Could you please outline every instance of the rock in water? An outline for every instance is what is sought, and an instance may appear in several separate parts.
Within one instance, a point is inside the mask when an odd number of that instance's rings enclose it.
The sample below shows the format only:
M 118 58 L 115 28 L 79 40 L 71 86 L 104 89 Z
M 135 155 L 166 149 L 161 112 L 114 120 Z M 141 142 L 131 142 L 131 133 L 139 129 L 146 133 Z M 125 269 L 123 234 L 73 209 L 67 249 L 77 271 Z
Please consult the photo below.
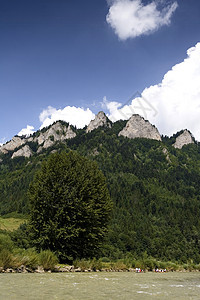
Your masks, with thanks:
M 106 127 L 111 128 L 111 125 L 112 123 L 107 117 L 103 111 L 100 111 L 95 117 L 95 119 L 90 122 L 86 130 L 86 133 L 91 132 L 93 130 L 98 128 L 99 127 Z
M 149 122 L 139 115 L 138 114 L 134 114 L 128 121 L 125 127 L 119 132 L 119 136 L 122 136 L 127 137 L 132 139 L 137 138 L 143 138 L 152 139 L 156 140 L 161 141 L 161 137 L 158 131 L 158 129 Z
M 185 145 L 191 144 L 194 143 L 194 138 L 193 138 L 191 133 L 187 130 L 184 130 L 182 134 L 181 134 L 176 138 L 176 142 L 172 145 L 176 148 L 180 149 Z

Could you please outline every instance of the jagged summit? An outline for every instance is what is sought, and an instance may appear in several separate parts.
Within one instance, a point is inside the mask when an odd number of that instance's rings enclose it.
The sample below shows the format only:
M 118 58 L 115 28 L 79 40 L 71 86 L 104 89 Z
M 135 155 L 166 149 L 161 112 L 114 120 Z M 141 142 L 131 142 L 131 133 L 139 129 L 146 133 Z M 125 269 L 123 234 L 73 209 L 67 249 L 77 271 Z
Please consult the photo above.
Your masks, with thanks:
M 48 148 L 53 146 L 57 142 L 63 142 L 66 140 L 75 138 L 78 132 L 74 127 L 63 121 L 58 121 L 48 127 L 39 130 L 32 135 L 28 137 L 22 136 L 16 136 L 12 138 L 13 139 L 0 147 L 0 154 L 10 154 L 10 158 L 21 157 L 19 156 L 29 157 L 37 153 L 38 154 L 44 150 Z M 138 138 L 144 138 L 161 141 L 161 137 L 157 128 L 138 114 L 134 114 L 126 123 L 125 127 L 118 133 L 118 136 L 123 136 L 131 139 Z M 86 134 L 100 127 L 104 127 L 112 129 L 112 123 L 107 117 L 103 111 L 100 111 L 95 117 L 95 119 L 90 122 L 86 130 Z M 176 134 L 176 142 L 172 145 L 176 148 L 181 149 L 185 145 L 194 143 L 194 138 L 190 132 L 186 129 Z M 116 131 L 114 130 L 114 131 L 116 135 Z
M 26 143 L 25 139 L 24 139 L 20 137 L 16 136 L 12 138 L 12 140 L 5 144 L 0 147 L 0 152 L 5 153 L 3 154 L 7 154 L 10 151 L 12 151 Z
M 61 124 L 62 123 L 58 121 L 47 129 L 45 132 L 40 132 L 39 136 L 31 139 L 33 140 L 31 141 L 38 142 L 38 145 L 40 145 L 43 147 L 39 149 L 42 150 L 42 148 L 46 148 L 45 149 L 51 146 L 57 141 L 64 141 L 64 140 L 73 138 L 77 135 L 76 134 L 72 129 L 70 125 L 67 127 Z
M 175 143 L 172 145 L 176 148 L 180 149 L 185 145 L 192 144 L 194 143 L 194 139 L 191 133 L 186 128 L 181 134 L 177 136 Z
M 119 136 L 122 136 L 127 137 L 132 139 L 137 138 L 145 138 L 152 139 L 156 140 L 161 141 L 161 137 L 159 133 L 157 128 L 153 126 L 150 122 L 144 119 L 144 118 L 137 114 L 135 114 L 131 116 L 131 117 L 128 121 L 125 127 L 119 132 Z
M 93 130 L 98 128 L 99 127 L 106 127 L 111 128 L 111 125 L 112 123 L 107 117 L 103 111 L 100 111 L 95 117 L 95 119 L 91 121 L 90 122 L 86 130 L 86 133 L 91 132 Z
M 73 138 L 77 135 L 76 134 L 73 130 L 71 126 L 60 121 L 57 121 L 57 122 L 47 128 L 38 131 L 31 136 L 26 138 L 26 137 L 15 136 L 12 140 L 5 144 L 0 147 L 0 153 L 6 154 L 9 152 L 13 152 L 11 159 L 12 158 L 21 156 L 28 157 L 32 156 L 34 152 L 33 152 L 29 146 L 29 143 L 36 143 L 38 147 L 37 153 L 41 152 L 44 149 L 46 149 L 52 146 L 58 141 L 62 141 Z

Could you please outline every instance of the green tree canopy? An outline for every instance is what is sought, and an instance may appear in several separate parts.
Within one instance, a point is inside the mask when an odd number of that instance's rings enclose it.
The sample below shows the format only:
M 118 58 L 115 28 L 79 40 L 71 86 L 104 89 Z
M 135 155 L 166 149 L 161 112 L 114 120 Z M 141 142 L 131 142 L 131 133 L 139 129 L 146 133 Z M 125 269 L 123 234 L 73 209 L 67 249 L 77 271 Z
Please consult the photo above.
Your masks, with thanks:
M 30 220 L 30 225 L 31 237 L 38 249 L 49 249 L 56 252 L 56 253 L 62 261 L 76 258 L 89 257 L 95 254 L 102 241 L 107 229 L 107 225 L 112 206 L 104 175 L 98 168 L 97 164 L 92 162 L 76 153 L 71 151 L 67 155 L 65 152 L 52 154 L 47 161 L 43 163 L 41 169 L 36 175 L 29 189 L 29 196 L 31 209 Z

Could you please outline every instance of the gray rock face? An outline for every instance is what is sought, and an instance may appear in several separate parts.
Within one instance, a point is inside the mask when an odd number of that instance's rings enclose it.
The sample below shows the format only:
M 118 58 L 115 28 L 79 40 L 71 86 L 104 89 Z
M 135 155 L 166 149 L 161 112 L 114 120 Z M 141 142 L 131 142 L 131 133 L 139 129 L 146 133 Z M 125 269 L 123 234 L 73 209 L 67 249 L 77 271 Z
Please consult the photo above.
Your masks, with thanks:
M 39 136 L 33 137 L 35 136 L 32 136 L 28 138 L 14 137 L 11 141 L 6 144 L 2 145 L 0 148 L 0 153 L 4 153 L 5 154 L 9 152 L 10 151 L 15 151 L 12 156 L 12 158 L 20 156 L 29 157 L 33 154 L 32 151 L 28 145 L 24 145 L 28 142 L 34 142 L 38 143 L 39 147 L 37 153 L 41 152 L 43 148 L 47 148 L 51 146 L 57 141 L 62 141 L 68 139 L 75 138 L 76 134 L 69 125 L 67 128 L 59 122 L 58 122 L 53 125 L 46 131 L 44 132 L 40 132 Z M 17 151 L 14 150 L 23 145 L 25 146 Z
M 106 127 L 111 128 L 111 122 L 107 117 L 104 112 L 100 111 L 95 117 L 95 119 L 90 122 L 86 130 L 86 133 L 91 132 L 93 130 L 98 128 L 99 127 L 104 127 L 102 126 Z
M 155 127 L 148 121 L 144 119 L 144 118 L 137 114 L 134 114 L 129 120 L 124 128 L 119 132 L 119 136 L 122 136 L 127 137 L 132 139 L 137 138 L 145 138 L 152 139 L 156 140 L 161 141 L 161 137 L 156 127 Z
M 22 156 L 30 158 L 29 157 L 33 155 L 32 151 L 28 145 L 25 145 L 25 146 L 18 150 L 19 151 L 14 152 L 11 158 L 13 159 L 13 158 Z
M 185 145 L 191 144 L 195 142 L 194 141 L 191 134 L 188 130 L 184 130 L 182 134 L 181 134 L 176 138 L 176 142 L 172 145 L 176 148 L 180 149 Z
M 171 162 L 171 160 L 170 159 L 168 150 L 165 148 L 164 147 L 162 151 L 166 158 L 166 159 L 170 164 Z
M 45 132 L 43 133 L 41 132 L 39 136 L 34 139 L 35 142 L 38 142 L 39 146 L 43 144 L 43 148 L 45 148 L 45 149 L 51 146 L 57 141 L 62 141 L 68 139 L 74 138 L 76 135 L 75 131 L 74 133 L 70 126 L 67 128 L 64 126 L 59 122 L 58 122 L 53 125 Z
M 9 152 L 10 151 L 12 151 L 24 144 L 26 143 L 26 140 L 19 137 L 13 137 L 13 139 L 9 142 L 0 147 L 0 152 L 4 153 L 5 154 Z

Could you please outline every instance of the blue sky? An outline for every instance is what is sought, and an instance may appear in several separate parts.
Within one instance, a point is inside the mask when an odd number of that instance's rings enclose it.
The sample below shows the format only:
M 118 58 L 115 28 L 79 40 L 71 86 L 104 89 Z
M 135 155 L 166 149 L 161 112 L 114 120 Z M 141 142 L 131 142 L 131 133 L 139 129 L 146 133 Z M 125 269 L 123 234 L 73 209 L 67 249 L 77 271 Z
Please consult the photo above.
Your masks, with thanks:
M 4 142 L 10 139 L 28 125 L 37 130 L 42 126 L 48 125 L 59 118 L 75 124 L 79 127 L 88 122 L 99 110 L 104 110 L 112 120 L 129 117 L 130 113 L 126 109 L 140 113 L 137 109 L 138 101 L 145 100 L 145 104 L 148 108 L 155 107 L 154 112 L 140 112 L 148 119 L 157 126 L 162 134 L 169 134 L 186 127 L 194 133 L 195 137 L 200 139 L 200 134 L 197 122 L 199 114 L 200 96 L 200 47 L 198 43 L 200 39 L 200 0 L 171 0 L 167 1 L 159 0 L 144 1 L 140 0 L 76 0 L 72 1 L 60 0 L 12 0 L 6 1 L 0 0 L 0 95 L 1 107 L 0 130 L 0 143 Z M 135 108 L 132 101 L 123 106 L 135 92 L 141 93 Z M 173 85 L 174 92 L 168 92 Z

